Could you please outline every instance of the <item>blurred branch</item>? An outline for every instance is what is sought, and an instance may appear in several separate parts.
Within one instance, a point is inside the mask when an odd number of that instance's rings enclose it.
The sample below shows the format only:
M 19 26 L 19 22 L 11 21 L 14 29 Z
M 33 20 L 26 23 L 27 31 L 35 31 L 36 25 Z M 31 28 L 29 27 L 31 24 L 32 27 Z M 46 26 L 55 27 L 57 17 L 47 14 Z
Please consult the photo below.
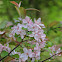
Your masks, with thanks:
M 61 28 L 62 28 L 62 27 L 57 27 L 53 29 Z
M 47 35 L 51 29 L 52 30 L 56 33 L 57 33 L 57 30 L 55 29 L 59 28 L 60 30 L 61 31 L 62 31 L 62 27 L 57 27 L 53 28 L 53 27 L 48 28 L 47 26 Z
M 58 54 L 62 54 L 62 50 L 60 53 L 55 54 L 48 58 L 40 62 L 44 62 L 50 59 Z

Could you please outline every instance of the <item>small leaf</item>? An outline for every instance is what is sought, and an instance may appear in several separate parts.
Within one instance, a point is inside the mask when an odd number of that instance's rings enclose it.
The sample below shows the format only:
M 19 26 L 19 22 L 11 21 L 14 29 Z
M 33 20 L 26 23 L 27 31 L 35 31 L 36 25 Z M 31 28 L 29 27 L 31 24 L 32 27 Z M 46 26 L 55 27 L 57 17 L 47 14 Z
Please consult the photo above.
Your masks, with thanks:
M 24 48 L 25 46 L 22 44 L 21 46 Z
M 47 48 L 45 48 L 46 51 L 51 52 L 51 49 Z
M 11 50 L 16 47 L 15 46 L 15 45 L 10 45 L 8 46 L 12 49 Z
M 0 25 L 0 29 L 2 29 L 6 27 L 7 21 L 3 21 L 5 22 L 1 22 Z
M 30 45 L 32 44 L 27 44 L 28 47 L 32 46 Z
M 19 3 L 19 8 L 21 4 L 21 0 Z
M 22 27 L 23 30 L 29 30 L 26 28 Z
M 48 42 L 46 46 L 48 47 L 52 47 L 53 45 L 53 43 L 52 42 Z
M 34 44 L 30 46 L 33 48 L 36 47 L 36 44 Z
M 10 1 L 10 2 L 18 7 L 19 7 L 18 3 L 17 3 L 14 1 Z
M 24 40 L 24 41 L 29 39 L 29 37 L 25 37 Z
M 35 37 L 30 37 L 31 42 L 34 38 Z
M 16 9 L 20 17 L 23 19 L 26 17 L 26 12 L 25 8 L 21 7 L 17 7 L 15 6 Z
M 30 31 L 26 33 L 29 35 L 32 34 L 32 31 Z
M 49 27 L 51 27 L 56 25 L 60 22 L 56 21 L 55 21 L 51 23 L 50 22 Z
M 17 37 L 20 36 L 15 33 L 14 37 Z
M 61 49 L 62 51 L 62 47 L 60 47 Z
M 21 37 L 17 37 L 17 41 L 20 42 L 21 42 L 22 38 L 21 40 Z
M 7 40 L 8 39 L 6 39 L 2 37 L 0 40 L 0 43 L 5 44 Z
M 11 56 L 14 58 L 19 58 L 19 55 L 17 54 Z
M 25 10 L 35 10 L 39 12 L 41 12 L 37 9 L 33 8 L 28 8 Z
M 8 56 L 8 52 L 4 51 L 2 51 L 1 56 L 1 57 L 5 57 L 7 54 Z

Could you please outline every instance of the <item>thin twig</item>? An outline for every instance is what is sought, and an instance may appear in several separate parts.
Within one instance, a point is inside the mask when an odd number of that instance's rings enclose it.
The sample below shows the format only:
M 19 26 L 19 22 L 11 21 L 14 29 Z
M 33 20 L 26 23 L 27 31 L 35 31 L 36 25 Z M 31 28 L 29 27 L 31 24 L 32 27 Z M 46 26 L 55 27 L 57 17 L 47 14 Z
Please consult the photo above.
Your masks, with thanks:
M 35 10 L 39 12 L 41 12 L 37 9 L 33 8 L 28 8 L 25 10 Z
M 55 54 L 48 58 L 42 61 L 39 62 L 44 62 L 50 59 L 56 55 L 62 53 L 62 52 Z
M 9 55 L 7 55 L 1 59 L 0 60 L 1 61 L 5 58 L 11 54 L 11 52 L 12 52 L 21 44 L 18 44 L 14 49 L 13 47 L 13 51 L 12 49 L 8 54 Z
M 57 27 L 53 29 L 61 28 L 62 28 L 62 27 Z

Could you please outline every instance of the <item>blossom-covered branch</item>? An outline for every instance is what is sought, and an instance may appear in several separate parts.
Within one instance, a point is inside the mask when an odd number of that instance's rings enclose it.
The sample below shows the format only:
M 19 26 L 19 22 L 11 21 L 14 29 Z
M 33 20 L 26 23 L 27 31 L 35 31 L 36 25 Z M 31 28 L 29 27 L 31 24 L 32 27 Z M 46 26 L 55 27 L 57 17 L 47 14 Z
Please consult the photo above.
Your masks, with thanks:
M 45 34 L 43 29 L 45 28 L 44 24 L 41 22 L 41 18 L 38 18 L 36 21 L 35 17 L 33 21 L 30 17 L 26 16 L 25 12 L 26 14 L 26 9 L 22 7 L 20 7 L 21 3 L 21 1 L 19 4 L 14 1 L 12 1 L 10 2 L 16 5 L 15 7 L 17 10 L 20 16 L 20 18 L 17 18 L 19 19 L 14 21 L 14 25 L 10 23 L 9 22 L 6 26 L 7 29 L 11 29 L 12 30 L 8 33 L 7 33 L 4 31 L 0 31 L 0 35 L 2 35 L 4 36 L 1 36 L 1 38 L 4 37 L 2 38 L 7 39 L 8 39 L 8 45 L 7 47 L 5 43 L 4 46 L 1 44 L 0 45 L 0 53 L 2 53 L 4 49 L 5 52 L 9 52 L 8 53 L 5 57 L 4 55 L 2 56 L 1 54 L 1 57 L 4 57 L 1 59 L 0 60 L 1 61 L 7 57 L 7 56 L 11 55 L 11 57 L 14 56 L 15 56 L 15 61 L 16 62 L 17 59 L 19 62 L 24 62 L 28 61 L 29 62 L 29 61 L 34 62 L 37 60 L 40 60 L 41 57 L 40 56 L 43 50 L 44 47 L 45 49 L 47 44 L 46 41 L 46 34 Z M 60 57 L 61 49 L 56 47 L 56 45 L 51 46 L 53 47 L 49 47 L 49 50 L 51 50 L 50 55 L 52 56 L 40 62 L 43 62 L 50 59 L 51 58 L 56 55 L 56 56 L 59 55 Z M 9 25 L 13 25 L 9 28 L 7 28 L 7 27 L 11 26 Z M 14 41 L 14 44 L 10 43 L 13 42 Z M 18 55 L 18 57 L 17 57 L 14 55 Z M 19 44 L 16 46 L 14 45 Z M 13 48 L 12 50 L 10 49 Z M 7 38 L 5 37 L 7 36 Z M 9 40 L 8 38 L 10 38 Z M 10 40 L 11 42 L 9 42 Z M 21 47 L 18 47 L 19 46 Z
M 13 47 L 13 51 L 12 49 L 8 54 L 9 55 L 7 55 L 1 59 L 0 60 L 1 61 L 12 53 L 20 44 L 18 44 L 14 49 Z
M 61 54 L 62 52 L 58 52 L 60 53 L 57 53 L 46 59 L 40 62 L 44 62 L 50 59 L 58 54 Z
M 46 43 L 46 37 L 45 39 L 46 35 L 44 33 L 43 27 L 44 29 L 45 27 L 43 23 L 42 25 L 41 18 L 38 18 L 38 20 L 34 19 L 34 23 L 32 20 L 33 19 L 31 19 L 27 16 L 26 15 L 25 19 L 18 18 L 20 19 L 18 20 L 23 23 L 18 23 L 19 24 L 15 25 L 11 28 L 13 30 L 11 31 L 10 32 L 9 37 L 13 39 L 15 41 L 21 42 L 23 44 L 20 46 L 23 46 L 22 51 L 24 52 L 18 52 L 14 50 L 21 44 L 18 44 L 13 50 L 9 52 L 9 54 L 1 59 L 0 61 L 4 59 L 6 57 L 10 55 L 10 53 L 13 55 L 18 54 L 19 56 L 19 57 L 18 61 L 21 62 L 25 62 L 25 61 L 29 59 L 27 58 L 33 59 L 30 61 L 34 62 L 35 60 L 39 60 L 40 58 L 41 49 L 45 47 Z M 51 49 L 53 54 L 54 54 L 54 51 L 58 51 L 57 52 L 61 50 L 59 49 L 56 50 L 56 46 L 53 46 L 49 48 Z M 15 22 L 16 24 L 18 21 Z M 26 42 L 26 40 L 27 40 L 27 41 Z

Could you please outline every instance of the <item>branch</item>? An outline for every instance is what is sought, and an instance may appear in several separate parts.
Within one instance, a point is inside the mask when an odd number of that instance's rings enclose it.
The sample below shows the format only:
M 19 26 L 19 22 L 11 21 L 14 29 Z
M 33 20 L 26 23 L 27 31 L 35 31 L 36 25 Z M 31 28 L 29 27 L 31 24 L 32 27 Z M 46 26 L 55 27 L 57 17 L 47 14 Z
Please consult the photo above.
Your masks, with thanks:
M 0 61 L 1 61 L 8 56 L 19 46 L 20 46 L 20 44 L 22 44 L 23 40 L 25 37 L 24 37 L 21 42 L 21 43 L 18 43 L 18 45 L 14 48 L 12 49 L 14 50 L 12 50 L 8 53 L 9 54 L 4 57 L 0 59 Z
M 9 55 L 7 55 L 1 59 L 0 60 L 1 61 L 5 58 L 11 54 L 11 52 L 12 52 L 21 44 L 18 44 L 14 49 L 13 47 L 13 51 L 12 49 L 8 54 Z
M 53 29 L 61 28 L 62 28 L 62 27 L 57 27 Z
M 33 8 L 28 8 L 25 10 L 35 10 L 39 12 L 41 12 L 37 9 Z
M 12 50 L 8 53 L 9 54 L 4 57 L 0 59 L 0 61 L 1 61 L 8 56 L 19 46 L 20 46 L 21 43 L 22 45 L 23 39 L 26 37 L 24 37 L 20 43 L 18 43 L 18 45 L 14 48 L 12 49 L 14 50 Z
M 40 62 L 44 62 L 50 59 L 56 55 L 59 54 L 61 54 L 62 52 L 55 54 L 48 58 Z

